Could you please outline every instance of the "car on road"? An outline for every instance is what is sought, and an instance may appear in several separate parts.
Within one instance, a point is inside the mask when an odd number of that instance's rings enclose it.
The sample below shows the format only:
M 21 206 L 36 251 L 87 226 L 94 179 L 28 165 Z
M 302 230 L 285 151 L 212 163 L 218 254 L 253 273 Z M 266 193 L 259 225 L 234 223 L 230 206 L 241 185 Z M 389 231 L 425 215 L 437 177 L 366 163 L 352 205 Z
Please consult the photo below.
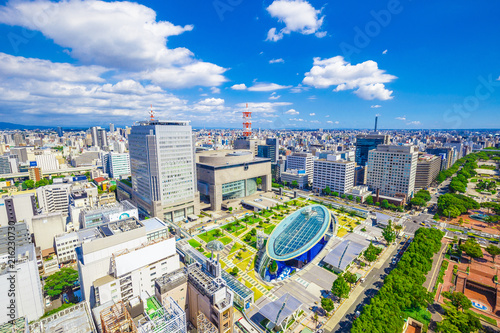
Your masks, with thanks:
M 356 320 L 360 315 L 361 314 L 360 311 L 356 311 L 354 317 Z

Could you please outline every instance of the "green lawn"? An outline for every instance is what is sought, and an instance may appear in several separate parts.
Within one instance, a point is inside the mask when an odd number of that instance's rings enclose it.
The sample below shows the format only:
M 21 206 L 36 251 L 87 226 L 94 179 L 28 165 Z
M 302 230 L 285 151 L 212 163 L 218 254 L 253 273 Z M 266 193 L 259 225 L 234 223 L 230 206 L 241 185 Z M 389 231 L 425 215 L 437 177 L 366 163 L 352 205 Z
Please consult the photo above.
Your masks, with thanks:
M 424 308 L 420 308 L 422 309 L 408 309 L 403 312 L 404 316 L 413 318 L 421 322 L 427 327 L 429 324 L 431 319 L 431 315 L 430 311 Z
M 225 245 L 226 245 L 232 242 L 232 239 L 229 237 L 226 236 L 219 239 L 219 241 L 220 241 Z
M 190 239 L 188 242 L 192 247 L 197 248 L 201 246 L 201 244 L 197 241 L 194 239 Z
M 271 234 L 274 229 L 276 226 L 277 225 L 272 225 L 270 226 L 269 226 L 265 228 L 264 227 L 264 232 L 269 235 L 270 234 Z
M 254 291 L 254 301 L 256 301 L 263 296 L 263 293 L 254 287 L 253 289 L 252 287 L 252 291 Z
M 252 225 L 260 222 L 261 220 L 262 222 L 262 218 L 257 217 L 257 218 L 252 217 L 248 217 L 248 221 L 247 223 L 248 225 Z M 242 225 L 243 224 L 246 222 L 242 221 Z
M 238 222 L 233 222 L 233 223 L 228 224 L 222 227 L 224 229 L 229 232 L 233 233 L 243 228 L 245 228 L 245 226 L 243 222 L 239 222 L 241 224 L 237 225 L 235 224 Z
M 242 246 L 242 245 L 236 242 L 235 242 L 232 248 L 231 249 L 229 254 L 232 254 L 239 250 Z
M 260 216 L 263 216 L 265 218 L 267 218 L 274 214 L 275 213 L 267 211 Z
M 347 230 L 342 228 L 343 229 L 338 229 L 337 236 L 338 237 L 340 238 L 346 235 L 348 232 Z
M 198 237 L 207 243 L 220 237 L 221 236 L 217 236 L 216 238 L 215 234 L 217 231 L 218 230 L 222 236 L 222 231 L 219 230 L 219 229 L 216 229 L 209 231 L 198 235 Z
M 246 279 L 245 281 L 245 286 L 249 288 L 252 288 L 253 287 L 250 282 L 249 283 Z
M 241 261 L 239 261 L 236 265 L 240 270 L 241 271 L 246 271 L 247 267 L 251 260 L 251 258 L 248 258 L 248 259 Z

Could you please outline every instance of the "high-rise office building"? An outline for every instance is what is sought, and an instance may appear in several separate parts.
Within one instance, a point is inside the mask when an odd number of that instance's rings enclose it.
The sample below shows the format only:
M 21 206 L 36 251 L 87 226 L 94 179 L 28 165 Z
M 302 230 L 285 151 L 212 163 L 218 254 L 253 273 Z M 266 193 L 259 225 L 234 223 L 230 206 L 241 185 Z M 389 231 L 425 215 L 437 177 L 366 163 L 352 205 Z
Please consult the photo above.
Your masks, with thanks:
M 59 137 L 62 137 L 63 135 L 63 131 L 61 127 L 57 127 L 57 133 Z
M 314 158 L 313 154 L 307 153 L 295 153 L 287 157 L 287 170 L 305 170 L 305 173 L 308 177 L 309 182 L 311 182 L 313 178 Z
M 433 155 L 424 154 L 424 155 L 419 156 L 417 164 L 415 183 L 415 188 L 421 189 L 426 188 L 435 180 L 437 176 L 440 171 L 441 165 L 441 158 L 437 156 Z
M 259 157 L 270 158 L 273 164 L 277 163 L 279 154 L 279 143 L 278 138 L 267 138 L 266 140 L 266 144 L 264 145 L 258 145 L 258 151 L 257 156 Z
M 199 213 L 199 194 L 197 190 L 197 182 L 194 151 L 194 140 L 191 127 L 187 121 L 153 121 L 142 122 L 132 128 L 129 138 L 130 159 L 132 179 L 133 200 L 138 207 L 140 212 L 171 221 L 178 221 L 186 219 L 188 215 Z
M 103 155 L 103 163 L 104 171 L 109 174 L 110 178 L 118 178 L 128 176 L 131 174 L 130 165 L 130 153 L 119 153 L 111 152 Z
M 115 127 L 113 123 L 110 123 L 109 126 L 109 131 L 110 133 L 114 133 L 115 131 Z
M 378 145 L 383 144 L 389 144 L 389 136 L 387 135 L 370 134 L 364 135 L 365 134 L 356 136 L 356 143 L 355 162 L 361 166 L 365 166 L 368 160 L 368 152 L 371 150 L 376 149 Z
M 414 190 L 418 156 L 418 146 L 379 145 L 376 150 L 370 150 L 367 166 L 367 185 L 374 191 L 379 191 L 380 195 L 395 197 L 403 197 L 408 198 L 413 196 Z
M 101 148 L 102 149 L 108 146 L 107 135 L 106 130 L 100 127 L 91 127 L 90 131 L 91 131 L 92 142 L 92 146 L 96 146 Z
M 334 155 L 329 155 L 330 158 L 317 160 L 314 161 L 313 185 L 313 189 L 320 192 L 327 187 L 333 192 L 343 194 L 350 191 L 354 185 L 355 162 L 343 160 Z

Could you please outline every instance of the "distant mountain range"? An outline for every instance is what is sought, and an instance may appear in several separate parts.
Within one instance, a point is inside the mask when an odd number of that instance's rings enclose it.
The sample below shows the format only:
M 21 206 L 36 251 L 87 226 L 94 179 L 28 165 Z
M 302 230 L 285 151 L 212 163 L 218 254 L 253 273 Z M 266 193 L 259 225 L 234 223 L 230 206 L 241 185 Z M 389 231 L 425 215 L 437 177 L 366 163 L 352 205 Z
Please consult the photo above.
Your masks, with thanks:
M 26 129 L 30 130 L 37 129 L 43 129 L 56 128 L 54 127 L 44 126 L 26 125 L 3 122 L 0 122 L 0 130 L 22 130 Z

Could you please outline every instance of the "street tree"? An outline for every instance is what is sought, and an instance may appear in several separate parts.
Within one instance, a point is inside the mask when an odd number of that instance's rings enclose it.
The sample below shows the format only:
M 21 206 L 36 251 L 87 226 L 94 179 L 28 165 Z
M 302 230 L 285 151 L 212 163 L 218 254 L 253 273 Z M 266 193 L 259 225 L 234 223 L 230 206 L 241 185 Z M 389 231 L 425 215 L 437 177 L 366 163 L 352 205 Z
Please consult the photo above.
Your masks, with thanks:
M 329 298 L 322 298 L 321 301 L 321 305 L 324 310 L 328 313 L 332 311 L 334 308 L 334 302 Z
M 333 283 L 331 291 L 334 296 L 338 297 L 340 302 L 343 298 L 347 298 L 349 294 L 350 288 L 347 282 L 343 276 L 344 275 L 340 275 Z
M 472 260 L 473 259 L 480 258 L 484 257 L 480 246 L 474 238 L 469 238 L 466 242 L 461 244 L 460 246 L 460 250 L 465 252 L 470 258 L 471 256 L 471 262 Z
M 386 241 L 388 245 L 394 241 L 396 236 L 394 229 L 392 225 L 392 223 L 389 219 L 389 222 L 387 226 L 383 229 L 382 235 Z
M 494 263 L 495 261 L 495 257 L 500 254 L 500 249 L 499 247 L 492 244 L 490 244 L 486 249 L 487 252 L 492 256 L 493 260 Z

